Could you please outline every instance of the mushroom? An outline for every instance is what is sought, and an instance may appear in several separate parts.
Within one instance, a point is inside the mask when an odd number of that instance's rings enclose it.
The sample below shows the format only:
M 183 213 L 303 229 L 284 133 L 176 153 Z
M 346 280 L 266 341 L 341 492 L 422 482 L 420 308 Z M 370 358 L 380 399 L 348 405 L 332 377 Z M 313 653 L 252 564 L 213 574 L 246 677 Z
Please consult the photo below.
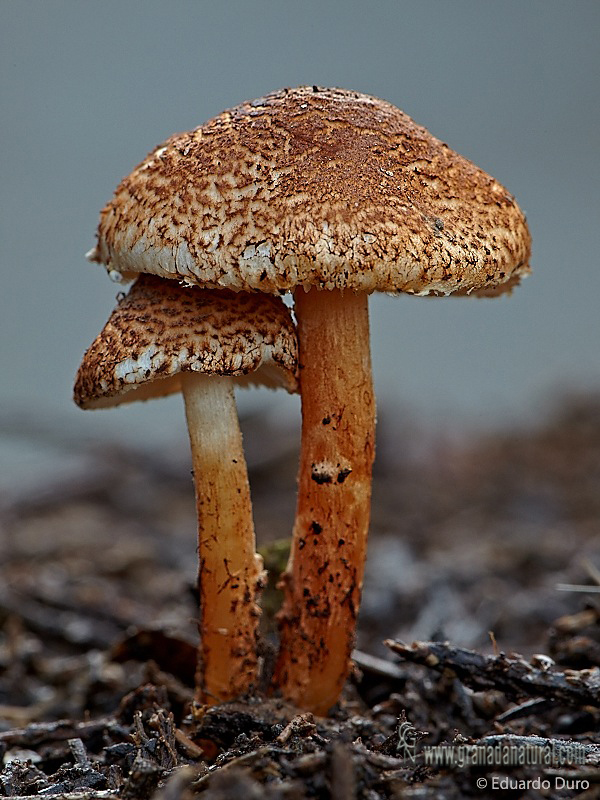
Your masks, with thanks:
M 206 286 L 277 293 L 294 290 L 298 328 L 303 422 L 297 511 L 290 562 L 285 578 L 286 598 L 280 620 L 281 644 L 275 679 L 285 695 L 303 707 L 322 714 L 336 701 L 347 674 L 362 586 L 369 513 L 375 418 L 369 348 L 368 295 L 374 291 L 419 295 L 498 294 L 511 290 L 529 270 L 530 239 L 525 218 L 511 195 L 490 176 L 453 151 L 393 105 L 360 93 L 314 86 L 282 90 L 228 110 L 193 131 L 175 135 L 151 153 L 120 185 L 101 215 L 97 245 L 90 258 L 103 263 L 116 280 L 141 270 Z
M 249 485 L 232 384 L 245 385 L 252 383 L 296 391 L 297 345 L 291 314 L 279 297 L 247 293 L 189 288 L 152 276 L 141 276 L 117 306 L 106 325 L 86 353 L 77 374 L 73 399 L 83 409 L 107 408 L 128 402 L 164 396 L 179 391 L 183 392 L 192 453 L 198 522 L 200 613 L 200 641 L 197 678 L 198 698 L 202 702 L 225 701 L 240 695 L 257 682 L 257 655 L 258 597 L 263 578 L 262 559 L 256 553 Z

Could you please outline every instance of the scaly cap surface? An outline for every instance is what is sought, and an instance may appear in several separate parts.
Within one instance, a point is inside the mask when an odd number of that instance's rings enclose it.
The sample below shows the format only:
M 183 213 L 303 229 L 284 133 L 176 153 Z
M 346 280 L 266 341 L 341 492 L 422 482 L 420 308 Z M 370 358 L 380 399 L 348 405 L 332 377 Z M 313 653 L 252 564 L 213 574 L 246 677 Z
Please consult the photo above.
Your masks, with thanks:
M 101 215 L 97 246 L 90 257 L 105 264 L 115 278 L 145 271 L 205 286 L 280 292 L 303 286 L 424 294 L 499 293 L 528 273 L 530 238 L 525 219 L 513 197 L 498 182 L 436 138 L 393 105 L 373 97 L 345 90 L 303 87 L 278 91 L 224 112 L 193 131 L 174 135 L 149 155 L 121 184 Z
M 291 392 L 297 391 L 297 344 L 295 330 L 289 310 L 278 297 L 253 293 L 183 288 L 175 282 L 145 275 L 137 279 L 128 293 L 119 303 L 102 331 L 85 354 L 77 375 L 74 390 L 75 403 L 86 409 L 109 407 L 122 403 L 167 395 L 181 390 L 180 373 L 184 371 L 235 377 L 242 385 L 251 383 L 273 387 L 282 386 Z

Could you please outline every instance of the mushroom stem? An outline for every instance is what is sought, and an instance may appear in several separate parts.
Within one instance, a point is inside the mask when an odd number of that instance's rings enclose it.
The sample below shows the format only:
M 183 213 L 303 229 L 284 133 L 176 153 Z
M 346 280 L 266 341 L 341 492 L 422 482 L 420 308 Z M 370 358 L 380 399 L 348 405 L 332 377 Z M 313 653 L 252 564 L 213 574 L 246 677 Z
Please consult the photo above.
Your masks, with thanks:
M 285 696 L 301 707 L 319 714 L 326 713 L 339 696 L 348 672 L 362 585 L 370 511 L 371 480 L 375 431 L 375 402 L 372 383 L 369 341 L 368 296 L 364 293 L 298 289 L 294 297 L 298 329 L 303 422 L 297 509 L 290 560 L 283 578 L 285 601 L 280 617 L 281 646 L 274 680 Z
M 262 559 L 255 553 L 255 540 L 249 484 L 231 378 L 182 372 L 182 383 L 192 455 L 198 523 L 200 618 L 201 641 L 199 646 L 196 682 L 198 701 L 211 703 L 229 700 L 247 691 L 257 678 L 257 656 L 256 651 L 259 610 L 257 602 L 262 580 Z

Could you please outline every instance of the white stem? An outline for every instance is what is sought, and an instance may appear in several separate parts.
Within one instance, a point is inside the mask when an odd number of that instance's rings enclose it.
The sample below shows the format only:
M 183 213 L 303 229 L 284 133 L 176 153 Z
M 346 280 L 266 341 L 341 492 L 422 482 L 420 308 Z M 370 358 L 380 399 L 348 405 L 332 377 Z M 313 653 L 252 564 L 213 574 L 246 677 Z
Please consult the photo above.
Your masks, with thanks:
M 249 484 L 231 378 L 185 373 L 181 375 L 192 454 L 198 522 L 199 581 L 200 601 L 200 641 L 197 681 L 198 698 L 203 702 L 226 701 L 243 693 L 256 682 L 257 664 L 256 644 L 259 613 L 257 601 L 262 579 L 262 559 L 255 553 L 255 540 Z

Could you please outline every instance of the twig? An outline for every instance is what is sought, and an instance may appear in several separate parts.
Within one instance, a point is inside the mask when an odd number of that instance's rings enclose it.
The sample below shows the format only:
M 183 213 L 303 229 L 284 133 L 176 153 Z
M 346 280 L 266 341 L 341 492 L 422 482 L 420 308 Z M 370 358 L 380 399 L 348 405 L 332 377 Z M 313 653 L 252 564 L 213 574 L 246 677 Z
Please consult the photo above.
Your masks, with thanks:
M 523 736 L 511 734 L 491 734 L 473 742 L 473 746 L 492 747 L 499 745 L 525 749 L 528 748 L 548 749 L 559 756 L 572 756 L 574 746 L 584 755 L 586 765 L 600 765 L 600 745 L 588 744 L 575 741 L 537 736 Z
M 194 790 L 199 790 L 214 776 L 217 771 L 220 773 L 239 767 L 248 767 L 252 765 L 257 761 L 264 757 L 271 757 L 275 755 L 283 755 L 288 756 L 293 755 L 293 751 L 286 749 L 275 748 L 271 746 L 263 746 L 250 752 L 234 758 L 227 762 L 211 766 L 207 772 L 194 781 L 193 786 Z
M 330 762 L 330 770 L 331 796 L 332 800 L 355 800 L 357 793 L 355 767 L 351 748 L 339 740 L 333 744 Z
M 65 720 L 36 723 L 30 725 L 25 728 L 0 732 L 0 744 L 4 743 L 10 748 L 15 747 L 34 748 L 44 743 L 62 741 L 78 738 L 84 741 L 104 731 L 119 733 L 120 738 L 130 741 L 130 737 L 127 730 L 118 725 L 113 718 L 107 718 L 92 721 L 75 723 Z
M 446 643 L 428 642 L 415 642 L 411 645 L 388 640 L 384 643 L 403 659 L 426 666 L 439 672 L 450 669 L 467 685 L 476 690 L 497 689 L 512 697 L 544 697 L 572 706 L 591 705 L 600 707 L 600 669 L 580 670 L 539 669 L 531 665 L 518 655 L 508 656 L 501 652 L 498 656 L 485 656 L 473 651 L 452 646 Z
M 69 748 L 76 763 L 82 766 L 89 766 L 89 757 L 84 743 L 80 737 L 68 739 Z
M 583 566 L 586 570 L 591 579 L 600 587 L 600 571 L 588 558 L 583 558 L 581 562 Z
M 281 733 L 277 736 L 276 740 L 277 744 L 282 745 L 287 743 L 290 738 L 294 735 L 304 737 L 312 734 L 316 732 L 316 727 L 314 723 L 313 713 L 308 712 L 294 717 L 285 727 Z
M 540 712 L 544 711 L 552 706 L 551 702 L 546 699 L 533 698 L 509 709 L 496 717 L 496 721 L 502 723 Z
M 179 728 L 175 728 L 175 738 L 180 747 L 185 750 L 188 756 L 193 758 L 200 759 L 204 759 L 204 750 L 191 739 Z
M 559 591 L 565 591 L 585 593 L 600 593 L 600 586 L 595 586 L 575 584 L 568 584 L 558 583 L 555 588 Z
M 394 663 L 355 649 L 352 653 L 352 659 L 355 663 L 362 671 L 367 672 L 379 677 L 395 680 L 405 680 L 407 675 Z
M 120 795 L 112 790 L 98 790 L 83 789 L 70 792 L 45 793 L 42 795 L 38 794 L 34 795 L 25 795 L 13 796 L 10 800 L 40 800 L 40 796 L 47 800 L 119 800 Z

